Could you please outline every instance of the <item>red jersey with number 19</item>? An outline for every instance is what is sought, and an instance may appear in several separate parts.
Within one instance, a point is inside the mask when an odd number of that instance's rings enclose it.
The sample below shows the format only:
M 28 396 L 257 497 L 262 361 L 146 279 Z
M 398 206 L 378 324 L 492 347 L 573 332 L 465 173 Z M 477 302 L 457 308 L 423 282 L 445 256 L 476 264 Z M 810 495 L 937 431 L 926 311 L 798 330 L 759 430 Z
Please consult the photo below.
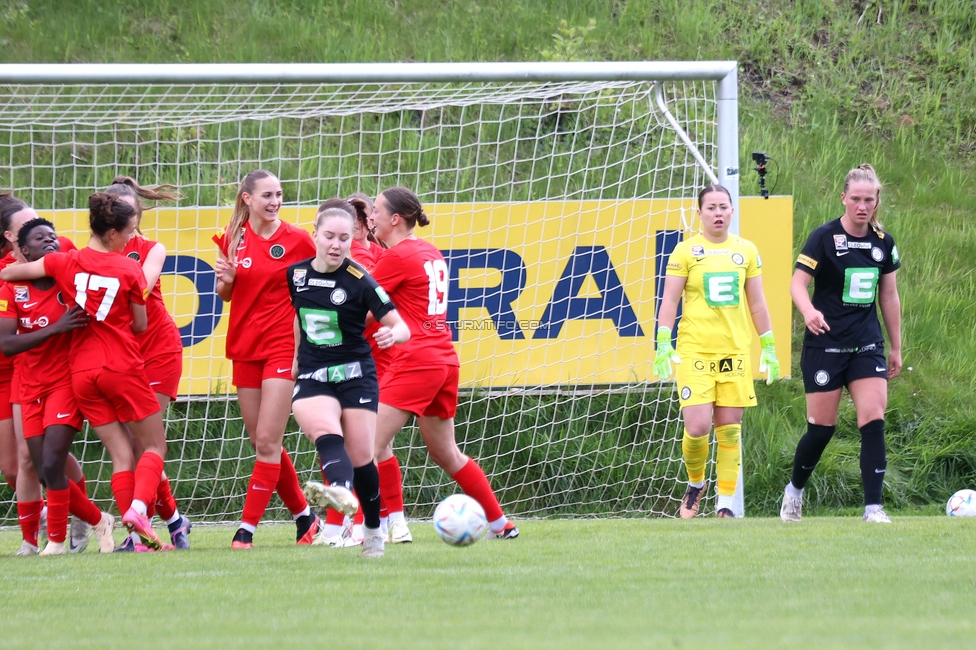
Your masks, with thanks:
M 256 361 L 293 355 L 295 346 L 294 325 L 295 314 L 289 294 L 287 270 L 291 265 L 314 256 L 316 252 L 314 243 L 307 231 L 282 220 L 276 231 L 267 239 L 253 233 L 249 222 L 245 222 L 243 235 L 236 253 L 237 269 L 231 297 L 230 318 L 226 342 L 226 357 L 234 361 Z M 212 238 L 227 257 L 227 231 Z
M 119 371 L 142 371 L 144 366 L 135 335 L 131 332 L 132 315 L 130 303 L 145 304 L 148 291 L 144 275 L 137 262 L 116 253 L 103 253 L 90 248 L 64 253 L 50 253 L 43 258 L 46 273 L 55 279 L 67 304 L 76 303 L 92 317 L 88 325 L 73 331 L 71 354 L 71 368 L 73 372 L 104 367 Z
M 161 292 L 161 284 L 158 278 L 146 301 L 148 325 L 145 331 L 137 337 L 143 358 L 147 360 L 158 356 L 171 354 L 175 352 L 182 352 L 182 343 L 178 327 L 166 308 Z M 132 237 L 123 251 L 123 255 L 134 260 L 143 266 L 150 252 L 159 243 L 137 235 Z
M 394 346 L 393 362 L 402 367 L 421 368 L 459 366 L 459 360 L 452 342 L 452 333 L 446 318 L 449 275 L 446 261 L 438 249 L 428 242 L 417 239 L 405 239 L 382 253 L 372 274 L 377 283 L 389 294 L 399 313 L 410 329 L 411 337 L 405 344 Z

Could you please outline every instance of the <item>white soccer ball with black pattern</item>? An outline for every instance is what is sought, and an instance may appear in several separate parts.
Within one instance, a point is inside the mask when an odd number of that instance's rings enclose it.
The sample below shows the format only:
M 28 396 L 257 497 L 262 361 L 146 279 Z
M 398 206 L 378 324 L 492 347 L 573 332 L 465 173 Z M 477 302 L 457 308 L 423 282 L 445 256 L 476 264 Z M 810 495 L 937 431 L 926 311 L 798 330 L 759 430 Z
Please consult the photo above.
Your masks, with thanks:
M 958 491 L 951 496 L 946 506 L 946 515 L 953 517 L 976 517 L 976 491 L 969 489 L 964 489 Z
M 467 546 L 475 543 L 484 537 L 488 529 L 488 524 L 484 510 L 479 503 L 469 496 L 462 494 L 455 494 L 444 499 L 435 509 L 433 523 L 438 536 L 446 543 L 453 546 Z

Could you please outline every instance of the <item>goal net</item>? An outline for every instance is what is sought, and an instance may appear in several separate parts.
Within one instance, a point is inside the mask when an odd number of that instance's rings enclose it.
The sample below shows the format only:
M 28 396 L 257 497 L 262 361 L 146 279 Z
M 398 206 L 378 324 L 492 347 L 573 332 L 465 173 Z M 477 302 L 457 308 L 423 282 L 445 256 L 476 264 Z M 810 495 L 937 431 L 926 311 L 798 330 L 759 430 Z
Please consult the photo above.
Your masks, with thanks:
M 456 423 L 460 449 L 480 462 L 506 511 L 518 517 L 674 516 L 684 485 L 679 411 L 673 383 L 656 383 L 652 373 L 656 308 L 668 252 L 694 224 L 693 200 L 702 186 L 717 179 L 738 194 L 733 62 L 703 64 L 595 64 L 323 66 L 8 66 L 0 75 L 0 188 L 14 191 L 80 246 L 87 245 L 87 197 L 123 174 L 144 185 L 173 184 L 183 196 L 178 205 L 160 204 L 144 216 L 142 230 L 169 250 L 162 290 L 184 338 L 184 374 L 180 397 L 165 414 L 170 447 L 166 467 L 181 509 L 198 520 L 237 521 L 255 457 L 243 428 L 223 346 L 228 310 L 214 295 L 212 232 L 227 223 L 240 179 L 255 168 L 270 170 L 283 182 L 285 219 L 310 228 L 317 204 L 326 199 L 402 185 L 417 191 L 433 224 L 417 233 L 442 249 L 451 269 L 448 312 L 462 362 L 462 391 Z M 434 503 L 459 489 L 429 458 L 413 423 L 396 437 L 409 517 L 429 517 Z M 74 446 L 99 506 L 109 508 L 111 463 L 92 432 L 84 431 Z M 285 441 L 303 481 L 318 476 L 315 451 L 291 422 Z M 5 488 L 0 524 L 14 524 L 13 494 Z M 276 498 L 265 519 L 291 520 Z

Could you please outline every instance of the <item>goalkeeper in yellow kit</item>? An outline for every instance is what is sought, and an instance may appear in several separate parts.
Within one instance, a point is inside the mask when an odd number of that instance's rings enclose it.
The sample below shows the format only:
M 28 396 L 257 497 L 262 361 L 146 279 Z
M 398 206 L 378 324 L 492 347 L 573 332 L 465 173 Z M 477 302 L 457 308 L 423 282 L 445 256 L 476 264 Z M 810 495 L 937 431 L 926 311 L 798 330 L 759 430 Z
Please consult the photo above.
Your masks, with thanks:
M 741 464 L 740 432 L 744 408 L 756 405 L 750 357 L 752 334 L 750 324 L 759 333 L 762 346 L 759 371 L 767 372 L 767 384 L 779 377 L 779 366 L 761 280 L 761 260 L 754 244 L 728 232 L 733 212 L 731 197 L 726 188 L 712 183 L 698 197 L 701 232 L 679 243 L 669 257 L 658 322 L 655 372 L 662 381 L 674 373 L 684 422 L 682 448 L 689 484 L 680 505 L 680 518 L 690 519 L 697 515 L 705 485 L 705 467 L 709 450 L 708 435 L 714 424 L 716 439 L 717 517 L 733 518 L 732 503 Z M 672 345 L 672 330 L 683 293 L 683 313 L 678 330 L 677 351 Z

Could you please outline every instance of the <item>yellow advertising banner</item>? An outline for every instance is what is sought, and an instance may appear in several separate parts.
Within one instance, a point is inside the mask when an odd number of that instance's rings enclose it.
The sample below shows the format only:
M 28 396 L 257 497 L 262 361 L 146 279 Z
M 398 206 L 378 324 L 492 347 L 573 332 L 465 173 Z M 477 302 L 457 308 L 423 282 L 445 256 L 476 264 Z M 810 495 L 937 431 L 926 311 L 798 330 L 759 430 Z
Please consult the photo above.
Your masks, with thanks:
M 697 229 L 694 199 L 660 200 L 439 204 L 425 206 L 432 224 L 416 232 L 443 251 L 451 272 L 447 311 L 461 361 L 461 387 L 500 388 L 557 385 L 604 385 L 655 381 L 652 371 L 657 300 L 668 254 L 687 233 Z M 232 370 L 223 353 L 229 310 L 214 294 L 217 250 L 210 237 L 230 220 L 231 208 L 160 209 L 146 212 L 142 226 L 145 235 L 162 243 L 169 252 L 162 278 L 163 295 L 184 339 L 184 369 L 180 395 L 226 393 Z M 790 314 L 789 279 L 792 272 L 792 197 L 741 198 L 740 234 L 756 244 L 763 260 L 763 280 L 784 373 L 790 369 Z M 84 247 L 88 240 L 86 211 L 60 211 L 43 215 L 54 220 L 59 232 Z M 280 217 L 311 230 L 315 208 L 284 208 Z M 758 358 L 758 338 L 754 344 L 754 366 Z

